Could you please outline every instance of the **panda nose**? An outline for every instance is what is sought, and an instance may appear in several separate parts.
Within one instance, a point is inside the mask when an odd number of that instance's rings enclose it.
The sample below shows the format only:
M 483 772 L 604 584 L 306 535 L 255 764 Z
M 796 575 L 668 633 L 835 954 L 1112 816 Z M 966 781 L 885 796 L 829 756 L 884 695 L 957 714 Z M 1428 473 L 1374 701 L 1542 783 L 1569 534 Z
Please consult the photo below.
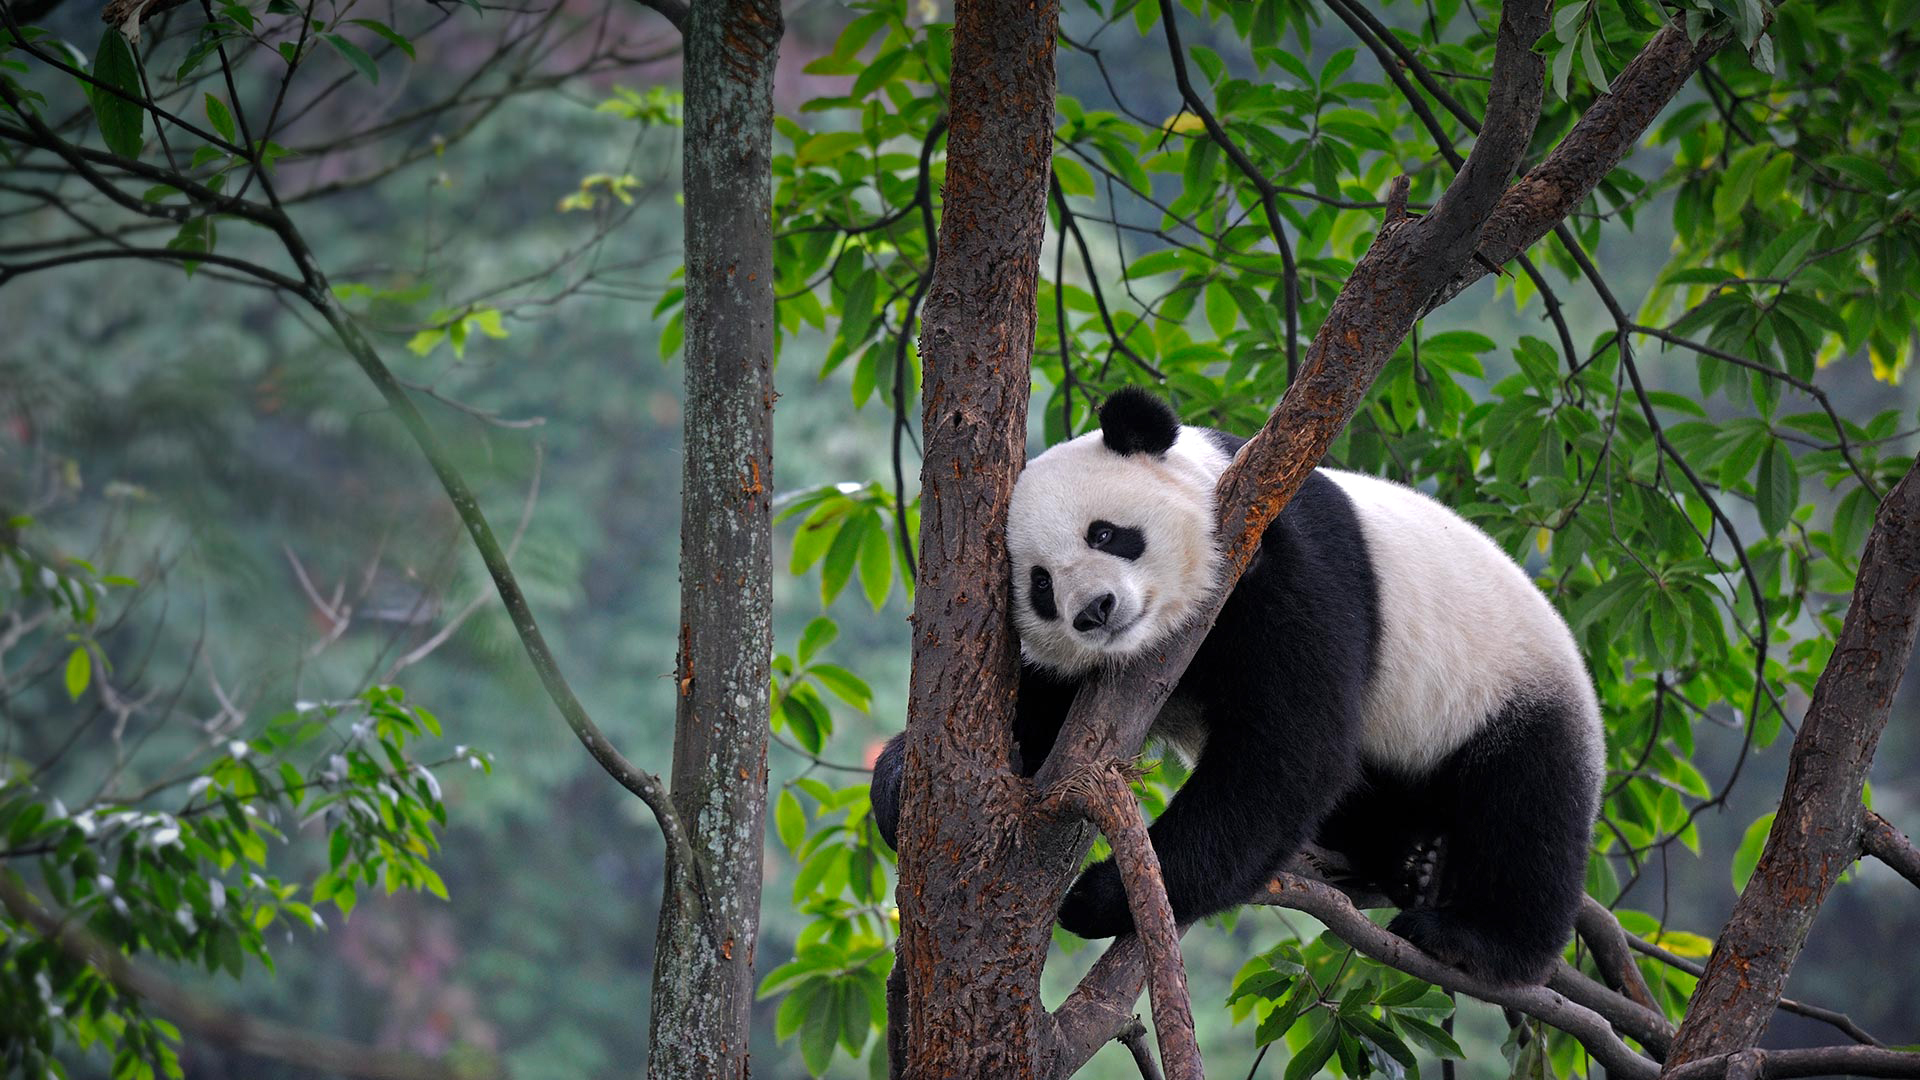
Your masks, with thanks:
M 1107 593 L 1085 605 L 1075 617 L 1072 626 L 1079 631 L 1089 631 L 1105 625 L 1114 607 L 1116 599 L 1114 594 Z

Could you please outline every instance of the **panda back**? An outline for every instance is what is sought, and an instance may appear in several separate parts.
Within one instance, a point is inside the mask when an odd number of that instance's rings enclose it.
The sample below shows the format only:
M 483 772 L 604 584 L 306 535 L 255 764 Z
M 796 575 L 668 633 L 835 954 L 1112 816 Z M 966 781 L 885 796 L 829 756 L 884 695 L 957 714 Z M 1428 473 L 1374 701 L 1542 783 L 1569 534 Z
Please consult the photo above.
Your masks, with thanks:
M 1590 680 L 1569 629 L 1524 571 L 1480 529 L 1416 490 L 1377 477 L 1323 469 L 1353 503 L 1377 584 L 1379 621 L 1375 660 L 1364 709 L 1362 751 L 1368 761 L 1413 775 L 1426 775 L 1518 697 L 1563 703 L 1583 730 L 1590 757 L 1601 753 L 1599 712 Z

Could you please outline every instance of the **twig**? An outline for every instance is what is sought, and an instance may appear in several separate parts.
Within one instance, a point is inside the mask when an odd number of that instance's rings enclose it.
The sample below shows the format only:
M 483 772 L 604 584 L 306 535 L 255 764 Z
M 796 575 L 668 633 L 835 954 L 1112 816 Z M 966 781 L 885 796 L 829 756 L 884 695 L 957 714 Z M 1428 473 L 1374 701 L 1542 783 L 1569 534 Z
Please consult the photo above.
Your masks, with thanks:
M 69 955 L 89 965 L 122 992 L 138 997 L 195 1034 L 241 1052 L 291 1063 L 319 1072 L 338 1073 L 370 1080 L 474 1080 L 501 1075 L 496 1061 L 490 1057 L 457 1066 L 402 1050 L 375 1048 L 301 1030 L 216 1005 L 185 991 L 172 982 L 130 961 L 118 947 L 102 940 L 69 915 L 62 917 L 48 910 L 5 873 L 0 873 L 0 905 L 14 918 Z

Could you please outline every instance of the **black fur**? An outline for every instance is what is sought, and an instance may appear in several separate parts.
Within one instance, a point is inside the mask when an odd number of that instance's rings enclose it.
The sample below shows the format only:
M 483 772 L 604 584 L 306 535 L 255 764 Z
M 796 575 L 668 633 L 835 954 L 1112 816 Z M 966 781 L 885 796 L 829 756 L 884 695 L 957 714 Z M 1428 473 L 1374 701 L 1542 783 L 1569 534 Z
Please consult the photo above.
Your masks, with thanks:
M 1138 387 L 1124 387 L 1109 396 L 1103 404 L 1100 413 L 1103 442 L 1110 450 L 1123 455 L 1141 452 L 1153 455 L 1164 454 L 1178 438 L 1180 425 L 1177 415 L 1163 400 Z
M 1174 915 L 1183 925 L 1245 902 L 1309 839 L 1345 858 L 1358 881 L 1386 893 L 1404 907 L 1390 928 L 1442 959 L 1499 982 L 1535 981 L 1545 973 L 1568 939 L 1581 894 L 1594 808 L 1570 706 L 1551 700 L 1515 700 L 1428 776 L 1407 778 L 1362 762 L 1360 750 L 1361 706 L 1373 663 L 1379 627 L 1376 581 L 1352 503 L 1334 481 L 1316 472 L 1263 535 L 1262 547 L 1175 690 L 1170 707 L 1200 707 L 1209 737 L 1192 774 L 1150 829 Z M 1032 775 L 1050 750 L 1078 685 L 1026 666 L 1022 674 L 1015 729 L 1024 774 Z M 1116 868 L 1110 860 L 1089 867 L 1068 894 L 1058 917 L 1063 927 L 1084 937 L 1105 937 L 1130 931 L 1132 924 Z M 896 736 L 875 767 L 872 804 L 883 835 L 892 844 L 897 821 L 902 739 Z M 1230 454 L 1245 440 L 1215 436 Z
M 1087 541 L 1090 546 L 1121 558 L 1132 560 L 1138 560 L 1146 549 L 1145 535 L 1141 529 L 1134 527 L 1118 526 L 1103 520 L 1097 520 L 1089 525 Z

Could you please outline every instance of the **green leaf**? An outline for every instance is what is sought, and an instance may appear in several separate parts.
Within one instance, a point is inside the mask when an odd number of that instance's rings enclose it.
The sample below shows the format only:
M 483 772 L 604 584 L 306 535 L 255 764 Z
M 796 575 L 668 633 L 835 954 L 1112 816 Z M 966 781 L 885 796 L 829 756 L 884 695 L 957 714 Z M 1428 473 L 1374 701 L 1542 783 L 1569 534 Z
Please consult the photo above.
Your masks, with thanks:
M 1054 157 L 1053 166 L 1062 191 L 1067 195 L 1086 196 L 1095 196 L 1097 189 L 1090 171 L 1078 161 L 1063 155 Z
M 1793 460 L 1780 440 L 1772 440 L 1761 458 L 1755 486 L 1756 507 L 1763 526 L 1770 535 L 1776 535 L 1785 527 L 1797 505 L 1799 480 Z
M 75 647 L 70 654 L 66 663 L 64 677 L 65 687 L 71 699 L 77 701 L 86 691 L 90 683 L 92 662 L 88 648 L 83 644 Z
M 399 34 L 383 23 L 370 19 L 350 19 L 349 23 L 365 28 L 393 44 L 404 52 L 411 59 L 416 58 L 415 48 L 410 40 Z
M 814 665 L 809 670 L 809 674 L 838 698 L 863 712 L 869 711 L 873 693 L 867 683 L 852 672 L 837 665 L 823 663 Z
M 1752 822 L 1745 832 L 1731 864 L 1732 883 L 1736 892 L 1743 892 L 1759 861 L 1776 814 L 1771 811 Z
M 322 36 L 346 61 L 371 82 L 377 83 L 379 78 L 378 68 L 372 58 L 359 46 L 338 33 L 327 33 Z
M 107 147 L 115 153 L 127 157 L 137 157 L 143 145 L 144 109 L 135 101 L 144 100 L 136 61 L 126 41 L 117 28 L 110 27 L 103 32 L 97 51 L 92 74 L 98 81 L 132 96 L 134 101 L 95 87 L 90 93 L 97 124 Z
M 812 618 L 804 629 L 797 647 L 796 658 L 801 665 L 808 664 L 814 655 L 837 638 L 839 631 L 836 623 L 825 615 Z
M 1567 97 L 1567 90 L 1575 48 L 1569 44 L 1561 47 L 1556 53 L 1551 65 L 1552 86 L 1556 95 L 1564 101 Z
M 776 803 L 775 814 L 777 832 L 783 844 L 790 850 L 797 850 L 805 839 L 806 827 L 805 813 L 791 790 L 782 790 Z
M 236 136 L 234 119 L 226 103 L 210 92 L 204 95 L 204 107 L 207 118 L 213 129 L 229 142 L 235 141 Z
M 1335 1020 L 1327 1022 L 1308 1044 L 1304 1047 L 1288 1062 L 1284 1075 L 1284 1080 L 1307 1080 L 1317 1074 L 1332 1056 L 1338 1046 L 1342 1031 L 1341 1023 Z
M 878 611 L 883 607 L 889 593 L 893 577 L 891 543 L 891 533 L 877 523 L 863 534 L 859 554 L 859 573 L 863 591 L 873 610 Z
M 876 516 L 870 509 L 852 516 L 841 526 L 827 550 L 821 566 L 821 603 L 823 607 L 830 605 L 851 579 L 860 547 L 868 530 L 880 528 Z

